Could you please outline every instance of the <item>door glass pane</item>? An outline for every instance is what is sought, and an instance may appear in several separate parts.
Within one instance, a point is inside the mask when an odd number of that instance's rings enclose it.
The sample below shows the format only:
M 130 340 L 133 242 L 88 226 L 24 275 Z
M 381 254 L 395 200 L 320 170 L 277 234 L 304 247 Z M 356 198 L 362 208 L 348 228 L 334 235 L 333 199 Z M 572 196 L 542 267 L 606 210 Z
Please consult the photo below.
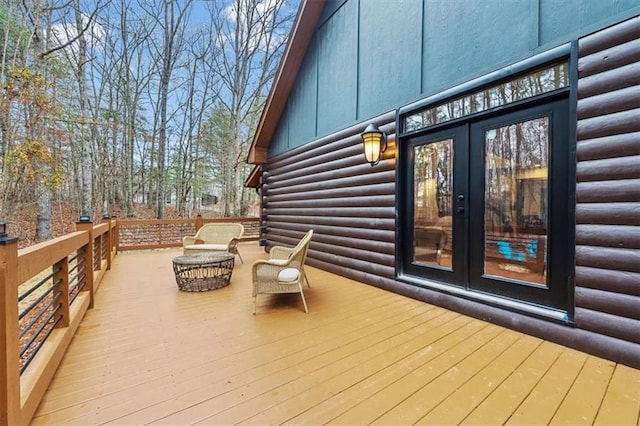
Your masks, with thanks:
M 413 262 L 423 264 L 438 265 L 451 270 L 452 236 L 453 157 L 453 138 L 414 147 L 415 166 L 414 171 L 414 239 Z
M 548 193 L 549 139 L 549 117 L 543 117 L 498 128 L 485 131 L 485 237 L 484 274 L 518 280 L 546 286 L 547 208 Z

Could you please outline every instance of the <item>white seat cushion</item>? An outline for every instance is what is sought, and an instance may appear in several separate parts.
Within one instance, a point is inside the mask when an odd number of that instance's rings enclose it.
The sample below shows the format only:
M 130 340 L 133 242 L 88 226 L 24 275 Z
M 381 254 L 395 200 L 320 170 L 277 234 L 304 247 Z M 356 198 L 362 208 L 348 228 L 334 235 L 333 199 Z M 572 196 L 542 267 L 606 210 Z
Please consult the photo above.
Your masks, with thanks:
M 190 250 L 201 250 L 222 251 L 226 251 L 228 248 L 228 246 L 223 244 L 196 244 L 194 245 L 189 245 L 185 247 L 185 249 Z
M 282 270 L 281 270 L 278 275 L 278 281 L 281 282 L 292 282 L 297 281 L 300 275 L 300 271 L 298 269 L 294 268 L 286 268 Z

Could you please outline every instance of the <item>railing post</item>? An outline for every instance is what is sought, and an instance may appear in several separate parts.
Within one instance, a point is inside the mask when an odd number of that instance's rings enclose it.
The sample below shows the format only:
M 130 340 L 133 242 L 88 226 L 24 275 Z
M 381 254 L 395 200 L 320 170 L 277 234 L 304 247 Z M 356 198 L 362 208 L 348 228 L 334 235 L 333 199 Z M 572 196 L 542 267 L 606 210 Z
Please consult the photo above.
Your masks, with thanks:
M 196 218 L 195 227 L 196 234 L 198 232 L 203 225 L 203 219 L 201 214 L 198 214 Z
M 120 240 L 119 235 L 120 225 L 118 220 L 114 214 L 112 217 L 115 221 L 115 229 L 114 227 L 115 232 L 114 237 L 115 253 L 118 254 L 119 252 L 120 244 Z
M 6 233 L 6 223 L 0 223 L 0 425 L 21 424 L 21 397 L 19 363 L 19 344 L 18 297 L 18 259 L 17 238 L 8 237 Z
M 111 268 L 112 243 L 113 239 L 111 224 L 111 219 L 109 215 L 105 215 L 102 219 L 102 223 L 107 223 L 108 225 L 107 238 L 107 254 L 106 252 L 107 265 L 106 270 L 110 270 Z
M 60 281 L 58 285 L 61 291 L 61 295 L 59 300 L 61 304 L 61 308 L 58 314 L 61 318 L 56 327 L 61 328 L 68 327 L 70 324 L 70 306 L 69 283 L 69 265 L 68 256 L 66 256 L 54 265 L 54 271 L 59 270 L 53 274 L 53 283 Z
M 89 216 L 80 216 L 79 220 L 76 224 L 76 229 L 79 231 L 86 231 L 88 234 L 88 244 L 82 249 L 84 250 L 85 274 L 86 284 L 82 291 L 89 291 L 90 299 L 89 309 L 94 307 L 94 247 L 93 228 L 93 224 Z
M 102 241 L 104 237 L 104 233 L 94 237 L 93 247 L 94 245 L 94 250 L 93 254 L 94 258 L 93 271 L 100 271 L 102 268 L 102 256 L 103 246 Z M 92 235 L 93 237 L 93 232 Z

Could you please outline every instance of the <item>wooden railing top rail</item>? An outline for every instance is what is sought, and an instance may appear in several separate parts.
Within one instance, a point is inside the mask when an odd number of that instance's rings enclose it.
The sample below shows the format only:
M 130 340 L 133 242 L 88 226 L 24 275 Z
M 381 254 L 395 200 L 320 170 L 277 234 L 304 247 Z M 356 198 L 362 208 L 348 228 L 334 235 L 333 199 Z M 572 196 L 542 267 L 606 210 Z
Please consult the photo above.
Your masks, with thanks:
M 246 217 L 226 217 L 222 218 L 186 218 L 164 219 L 117 219 L 118 225 L 144 225 L 167 224 L 187 224 L 196 223 L 199 219 L 204 223 L 228 223 L 241 222 L 239 223 L 248 222 L 258 222 L 260 218 Z
M 255 217 L 227 217 L 223 218 L 204 218 L 202 219 L 204 223 L 208 223 L 215 222 L 223 223 L 244 222 L 255 222 L 259 221 L 259 218 Z
M 92 231 L 94 237 L 107 233 L 110 229 L 110 223 L 105 223 L 94 225 L 93 229 L 93 233 Z
M 117 219 L 118 224 L 119 226 L 134 225 L 144 225 L 167 224 L 179 224 L 196 223 L 196 218 L 189 219 L 185 218 L 181 219 L 179 218 L 177 219 Z
M 18 250 L 18 285 L 20 285 L 73 252 L 87 244 L 89 240 L 87 231 L 77 231 L 48 241 L 47 241 L 22 249 Z

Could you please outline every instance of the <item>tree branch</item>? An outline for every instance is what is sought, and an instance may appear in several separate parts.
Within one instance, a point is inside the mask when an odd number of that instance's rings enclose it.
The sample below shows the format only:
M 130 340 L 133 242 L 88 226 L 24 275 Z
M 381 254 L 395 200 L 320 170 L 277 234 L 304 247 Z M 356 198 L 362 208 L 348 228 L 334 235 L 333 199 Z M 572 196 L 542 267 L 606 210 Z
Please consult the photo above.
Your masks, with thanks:
M 74 43 L 82 37 L 87 31 L 91 25 L 98 11 L 97 7 L 90 16 L 85 27 L 74 37 L 70 40 L 63 44 L 50 49 L 44 52 L 39 53 L 38 56 L 39 59 L 43 59 L 53 53 L 66 48 Z

